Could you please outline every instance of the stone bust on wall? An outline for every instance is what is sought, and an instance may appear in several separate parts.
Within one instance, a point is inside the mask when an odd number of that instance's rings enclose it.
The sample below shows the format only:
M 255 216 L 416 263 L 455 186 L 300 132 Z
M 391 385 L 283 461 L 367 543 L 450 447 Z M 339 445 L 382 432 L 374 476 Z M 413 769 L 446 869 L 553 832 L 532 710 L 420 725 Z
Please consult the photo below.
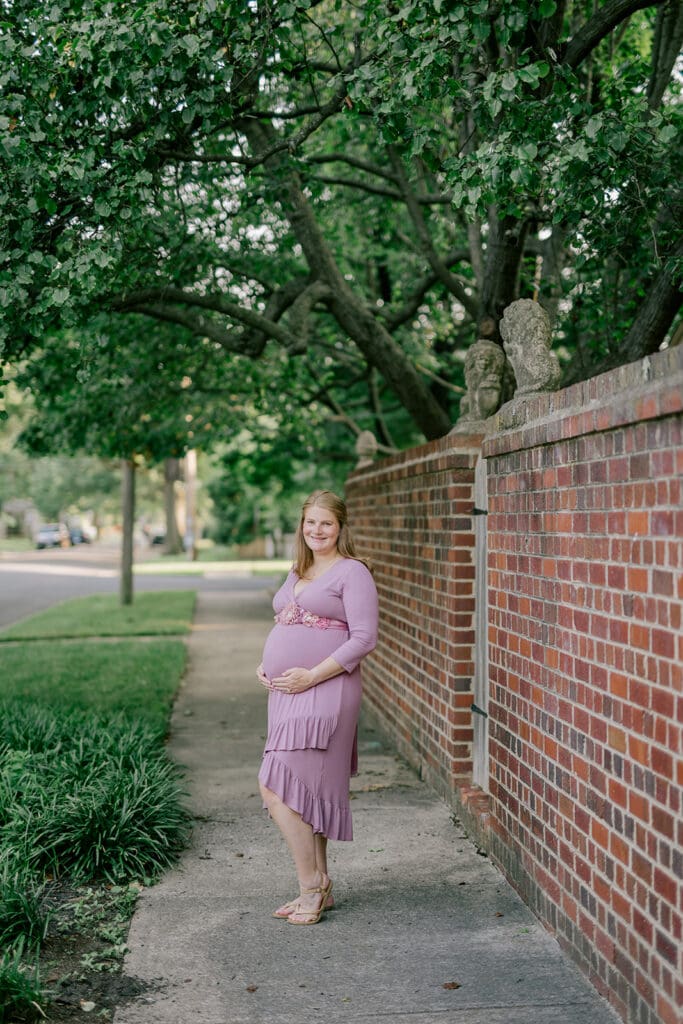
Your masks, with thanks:
M 551 339 L 551 327 L 548 315 L 539 303 L 530 299 L 520 299 L 507 306 L 500 322 L 500 332 L 503 339 L 505 352 L 513 369 L 517 385 L 515 397 L 536 392 L 555 390 L 560 383 L 561 371 L 556 354 L 550 351 Z
M 363 430 L 359 434 L 356 440 L 355 447 L 355 451 L 358 460 L 355 468 L 358 469 L 372 464 L 378 449 L 378 443 L 376 438 L 372 432 L 368 430 Z
M 509 370 L 504 352 L 500 345 L 486 338 L 479 338 L 468 350 L 464 365 L 465 380 L 467 391 L 460 404 L 460 416 L 452 432 L 471 432 L 481 428 L 484 421 L 495 413 L 500 406 L 509 396 L 510 385 Z

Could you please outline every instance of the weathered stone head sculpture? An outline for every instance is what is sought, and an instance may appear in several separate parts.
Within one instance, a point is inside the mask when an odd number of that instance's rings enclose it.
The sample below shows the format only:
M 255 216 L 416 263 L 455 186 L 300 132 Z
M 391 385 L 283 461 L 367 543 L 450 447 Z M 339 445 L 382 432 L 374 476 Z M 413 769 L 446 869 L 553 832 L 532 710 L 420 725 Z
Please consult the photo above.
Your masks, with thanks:
M 495 413 L 508 396 L 508 369 L 505 354 L 500 345 L 486 338 L 479 338 L 469 349 L 465 358 L 464 371 L 467 391 L 460 405 L 461 414 L 454 430 L 458 432 L 473 430 L 489 417 Z
M 365 430 L 360 432 L 356 440 L 355 447 L 355 451 L 358 458 L 356 465 L 356 469 L 372 464 L 378 449 L 378 441 L 370 430 Z
M 513 368 L 517 384 L 515 397 L 533 392 L 555 390 L 559 385 L 561 373 L 557 356 L 550 351 L 551 339 L 551 327 L 548 315 L 539 303 L 529 299 L 520 299 L 510 304 L 504 311 L 500 326 L 500 332 L 503 339 L 505 352 Z

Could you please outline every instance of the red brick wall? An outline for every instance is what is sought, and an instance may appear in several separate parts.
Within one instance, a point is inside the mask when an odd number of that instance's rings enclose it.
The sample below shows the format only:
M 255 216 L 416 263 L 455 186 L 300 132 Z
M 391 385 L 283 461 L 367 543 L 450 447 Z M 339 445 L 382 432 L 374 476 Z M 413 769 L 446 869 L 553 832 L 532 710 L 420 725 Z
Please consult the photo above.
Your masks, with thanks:
M 473 472 L 481 439 L 450 436 L 353 473 L 346 487 L 355 534 L 375 564 L 381 607 L 381 640 L 363 673 L 369 703 L 402 752 L 440 792 L 454 800 L 495 861 L 624 1019 L 635 1024 L 681 1024 L 677 1006 L 683 1005 L 683 761 L 681 751 L 683 720 L 683 509 L 681 504 L 683 383 L 683 348 L 657 355 L 560 392 L 509 403 L 491 423 L 483 447 L 489 475 L 488 566 L 490 796 L 488 802 L 469 785 L 473 654 L 474 568 L 471 511 Z
M 474 564 L 472 522 L 474 468 L 482 439 L 454 435 L 429 443 L 356 472 L 347 480 L 346 495 L 354 538 L 373 566 L 380 599 L 380 641 L 373 655 L 364 662 L 363 675 L 365 697 L 406 758 L 442 793 L 451 793 L 458 780 L 467 779 L 471 772 L 471 683 L 473 659 Z
M 683 508 L 681 504 L 683 377 L 683 350 L 661 354 L 553 395 L 534 399 L 498 417 L 499 432 L 483 444 L 488 470 L 490 727 L 492 850 L 511 878 L 626 1020 L 651 1023 L 681 1021 L 675 1006 L 683 1006 L 683 844 L 681 735 L 683 720 L 683 635 L 680 628 L 683 591 Z

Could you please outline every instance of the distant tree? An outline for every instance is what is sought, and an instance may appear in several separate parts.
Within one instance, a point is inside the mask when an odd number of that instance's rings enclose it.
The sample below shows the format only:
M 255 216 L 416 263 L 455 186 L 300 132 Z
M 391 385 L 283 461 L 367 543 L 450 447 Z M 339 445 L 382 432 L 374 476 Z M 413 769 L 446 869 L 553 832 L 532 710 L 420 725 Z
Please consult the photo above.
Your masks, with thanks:
M 0 424 L 0 506 L 11 499 L 27 499 L 33 501 L 43 519 L 47 521 L 57 520 L 66 513 L 77 515 L 91 509 L 101 514 L 116 510 L 119 502 L 119 471 L 112 463 L 87 455 L 76 456 L 54 455 L 34 459 L 18 446 L 17 439 L 30 419 L 30 404 L 11 381 L 5 392 L 7 420 Z
M 135 468 L 141 461 L 151 465 L 182 456 L 190 447 L 212 444 L 216 406 L 191 389 L 192 380 L 184 374 L 186 332 L 143 321 L 144 345 L 127 333 L 138 318 L 126 321 L 102 315 L 91 324 L 91 334 L 64 331 L 45 339 L 41 351 L 25 362 L 16 377 L 17 385 L 31 391 L 33 413 L 19 436 L 18 443 L 34 456 L 84 453 L 121 461 L 123 506 L 122 602 L 132 601 L 132 544 L 135 495 Z M 212 356 L 210 350 L 204 356 L 208 362 Z
M 243 544 L 263 535 L 281 536 L 295 531 L 303 499 L 314 489 L 325 488 L 343 493 L 345 480 L 354 464 L 353 452 L 349 451 L 345 428 L 325 418 L 310 420 L 306 432 L 297 424 L 289 424 L 261 414 L 248 417 L 230 442 L 219 447 L 213 458 L 213 474 L 208 483 L 208 491 L 213 503 L 214 535 L 216 540 L 229 544 Z

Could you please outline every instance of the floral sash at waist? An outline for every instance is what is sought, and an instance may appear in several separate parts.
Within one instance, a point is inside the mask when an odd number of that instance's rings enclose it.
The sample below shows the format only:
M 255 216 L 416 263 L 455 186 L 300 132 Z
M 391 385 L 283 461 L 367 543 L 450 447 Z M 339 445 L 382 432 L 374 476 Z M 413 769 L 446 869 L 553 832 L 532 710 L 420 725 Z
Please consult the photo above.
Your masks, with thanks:
M 343 621 L 317 615 L 303 608 L 294 601 L 290 601 L 275 617 L 275 622 L 281 625 L 302 625 L 318 629 L 348 629 L 348 624 Z

